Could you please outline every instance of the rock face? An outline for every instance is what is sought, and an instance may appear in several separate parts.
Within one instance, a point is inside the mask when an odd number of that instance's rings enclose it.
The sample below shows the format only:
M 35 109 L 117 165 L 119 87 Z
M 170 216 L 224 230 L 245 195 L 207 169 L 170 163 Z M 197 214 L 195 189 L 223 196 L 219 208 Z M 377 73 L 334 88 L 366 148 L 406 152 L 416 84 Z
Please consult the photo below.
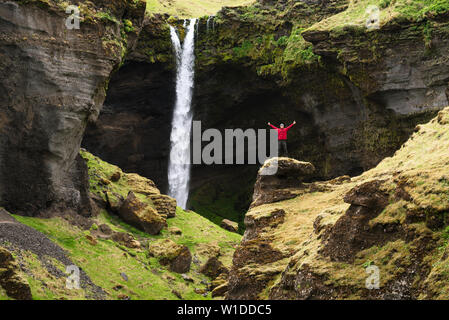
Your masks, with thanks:
M 304 178 L 310 177 L 314 173 L 315 168 L 311 163 L 303 162 L 289 158 L 274 158 L 266 161 L 259 171 L 254 189 L 253 200 L 251 207 L 253 207 L 268 203 L 294 198 L 297 195 L 288 190 L 290 189 L 300 187 Z
M 118 211 L 119 216 L 126 222 L 141 230 L 153 235 L 159 234 L 162 229 L 166 226 L 166 221 L 163 217 L 159 215 L 157 211 L 148 205 L 139 200 L 131 190 Z
M 118 67 L 125 48 L 120 42 L 127 40 L 121 37 L 122 19 L 129 19 L 136 27 L 136 34 L 142 21 L 145 9 L 144 3 L 125 0 L 103 1 L 76 1 L 82 9 L 83 20 L 79 30 L 66 28 L 66 8 L 55 1 L 2 1 L 0 5 L 0 92 L 2 98 L 0 102 L 1 117 L 0 126 L 0 204 L 14 212 L 28 215 L 57 210 L 73 210 L 89 216 L 91 210 L 87 192 L 86 166 L 78 154 L 84 130 L 89 120 L 96 120 L 106 94 L 107 83 L 113 70 Z M 107 22 L 97 18 L 102 9 L 108 10 L 118 23 Z M 132 46 L 134 37 L 130 33 L 128 45 Z
M 157 211 L 160 215 L 165 217 L 168 218 L 172 218 L 176 216 L 176 211 L 177 203 L 176 199 L 166 195 L 156 194 L 152 195 L 150 195 L 150 199 L 151 199 Z
M 0 284 L 6 292 L 9 297 L 19 300 L 31 300 L 32 298 L 31 290 L 29 285 L 21 276 L 18 272 L 19 266 L 9 251 L 4 248 L 0 247 Z
M 376 32 L 366 32 L 364 25 L 353 27 L 331 22 L 343 14 L 349 4 L 348 0 L 299 2 L 298 1 L 260 1 L 249 7 L 225 8 L 214 18 L 214 28 L 207 29 L 206 19 L 200 19 L 196 45 L 196 74 L 193 105 L 195 120 L 201 120 L 203 129 L 215 128 L 221 131 L 234 128 L 266 128 L 266 122 L 280 123 L 296 120 L 298 124 L 289 134 L 289 148 L 291 156 L 316 165 L 315 178 L 328 179 L 343 175 L 356 175 L 374 166 L 386 156 L 391 156 L 410 135 L 417 123 L 428 121 L 447 101 L 446 91 L 449 74 L 445 56 L 448 46 L 444 19 L 430 16 L 424 20 L 393 19 L 385 22 Z M 148 22 L 129 60 L 111 82 L 104 114 L 100 115 L 98 123 L 90 127 L 84 141 L 87 147 L 111 162 L 154 179 L 159 188 L 166 191 L 169 138 L 174 92 L 174 64 L 169 34 L 162 18 L 158 17 Z M 218 223 L 224 218 L 243 223 L 243 213 L 250 205 L 254 178 L 260 166 L 197 166 L 192 169 L 190 207 L 203 214 L 219 214 Z M 220 212 L 214 204 L 220 202 L 233 202 L 226 211 Z M 236 185 L 236 179 L 243 182 Z
M 169 239 L 159 240 L 154 243 L 151 243 L 149 247 L 149 255 L 158 258 L 159 262 L 164 265 L 168 265 L 170 269 L 174 272 L 181 273 L 185 273 L 189 271 L 192 259 L 192 256 L 189 250 L 186 246 L 177 244 L 173 241 Z

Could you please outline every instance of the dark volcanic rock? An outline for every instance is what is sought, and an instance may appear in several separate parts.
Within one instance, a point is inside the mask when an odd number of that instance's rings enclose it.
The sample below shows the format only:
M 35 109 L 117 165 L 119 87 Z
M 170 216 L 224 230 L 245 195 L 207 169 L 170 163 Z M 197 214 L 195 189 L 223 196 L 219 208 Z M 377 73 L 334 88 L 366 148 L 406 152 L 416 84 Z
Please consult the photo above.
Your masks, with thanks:
M 0 7 L 0 99 L 0 138 L 0 204 L 16 213 L 34 215 L 40 212 L 70 209 L 89 216 L 91 208 L 87 193 L 86 166 L 78 154 L 81 141 L 87 122 L 97 117 L 105 97 L 107 83 L 112 71 L 120 64 L 122 53 L 120 28 L 88 16 L 82 21 L 80 30 L 68 30 L 65 24 L 67 16 L 64 9 L 53 1 L 31 2 L 1 0 Z M 131 19 L 138 30 L 146 8 L 143 3 L 126 0 L 104 1 L 77 1 L 87 4 L 90 11 L 106 6 L 119 22 L 124 18 Z M 129 45 L 135 43 L 129 38 Z

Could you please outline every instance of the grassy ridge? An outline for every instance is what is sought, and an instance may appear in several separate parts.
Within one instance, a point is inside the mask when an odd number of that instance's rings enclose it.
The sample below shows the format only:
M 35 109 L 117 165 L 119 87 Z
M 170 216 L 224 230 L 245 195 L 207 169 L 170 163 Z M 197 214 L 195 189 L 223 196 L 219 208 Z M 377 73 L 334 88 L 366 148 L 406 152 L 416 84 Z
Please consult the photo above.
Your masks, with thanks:
M 186 18 L 199 17 L 207 15 L 213 15 L 219 11 L 223 6 L 235 6 L 251 4 L 255 0 L 147 0 L 147 12 L 152 13 L 167 13 L 173 16 L 177 16 L 180 18 Z

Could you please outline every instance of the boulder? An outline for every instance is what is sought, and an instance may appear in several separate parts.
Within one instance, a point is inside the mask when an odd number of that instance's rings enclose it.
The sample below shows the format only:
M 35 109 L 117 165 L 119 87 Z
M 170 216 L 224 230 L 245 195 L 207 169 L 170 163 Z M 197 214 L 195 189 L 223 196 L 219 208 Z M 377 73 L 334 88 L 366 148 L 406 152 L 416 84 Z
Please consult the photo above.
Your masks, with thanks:
M 160 192 L 153 181 L 134 173 L 128 173 L 130 174 L 126 174 L 126 181 L 130 188 L 133 192 L 143 194 L 145 195 L 160 194 Z
M 105 224 L 101 224 L 99 227 L 99 229 L 103 234 L 108 235 L 112 235 L 113 232 L 109 225 Z
M 260 169 L 259 169 L 253 195 L 253 201 L 250 208 L 264 204 L 272 203 L 297 197 L 295 193 L 291 192 L 291 189 L 296 189 L 302 186 L 302 183 L 304 179 L 311 176 L 315 172 L 315 168 L 312 163 L 299 161 L 291 158 L 280 157 L 268 159 Z
M 169 266 L 170 270 L 174 272 L 181 273 L 187 273 L 190 269 L 192 258 L 190 251 L 186 246 L 180 245 L 169 239 L 162 239 L 154 242 L 150 244 L 148 252 L 150 256 L 156 257 L 162 265 Z
M 219 261 L 217 257 L 212 257 L 207 260 L 207 261 L 200 269 L 200 273 L 201 273 L 213 279 L 217 278 L 219 275 L 224 273 L 228 273 L 228 272 L 227 268 L 223 265 L 221 261 Z
M 176 209 L 177 203 L 175 199 L 169 196 L 160 194 L 153 194 L 149 196 L 153 203 L 158 213 L 162 216 L 164 216 L 168 218 L 171 218 L 176 216 Z
M 237 233 L 238 231 L 238 223 L 232 221 L 227 219 L 223 219 L 220 225 L 223 229 L 228 230 L 228 231 Z
M 212 292 L 212 297 L 216 297 L 225 296 L 228 291 L 228 282 L 226 282 L 221 285 L 215 288 Z
M 119 215 L 124 221 L 137 228 L 152 235 L 157 235 L 166 225 L 166 220 L 159 215 L 154 208 L 153 208 L 139 200 L 131 190 L 127 197 L 121 206 L 118 213 Z
M 91 19 L 80 32 L 71 32 L 64 28 L 65 11 L 57 1 L 0 1 L 0 71 L 0 90 L 2 97 L 0 101 L 1 118 L 0 155 L 2 165 L 0 171 L 1 205 L 12 212 L 29 216 L 48 213 L 73 211 L 88 217 L 91 212 L 86 164 L 79 154 L 80 145 L 87 123 L 97 119 L 106 95 L 106 87 L 112 73 L 121 64 L 126 48 L 113 45 L 106 48 L 104 39 L 110 39 L 110 43 L 120 43 L 122 36 L 117 28 L 110 28 L 103 19 Z M 122 21 L 125 17 L 134 23 L 136 30 L 140 30 L 145 14 L 145 6 L 143 2 L 124 1 L 122 5 L 105 9 L 102 1 L 76 1 L 87 12 L 103 13 L 107 12 L 117 21 Z M 126 43 L 131 47 L 135 42 L 136 38 Z
M 114 173 L 113 173 L 110 178 L 110 181 L 115 182 L 119 181 L 121 177 L 121 173 L 122 172 L 118 171 Z
M 118 212 L 124 201 L 124 199 L 121 195 L 114 192 L 107 191 L 103 191 L 103 192 L 105 196 L 107 205 L 107 209 L 112 212 L 118 214 Z
M 182 230 L 180 228 L 174 227 L 170 227 L 168 230 L 170 234 L 177 235 L 182 235 Z

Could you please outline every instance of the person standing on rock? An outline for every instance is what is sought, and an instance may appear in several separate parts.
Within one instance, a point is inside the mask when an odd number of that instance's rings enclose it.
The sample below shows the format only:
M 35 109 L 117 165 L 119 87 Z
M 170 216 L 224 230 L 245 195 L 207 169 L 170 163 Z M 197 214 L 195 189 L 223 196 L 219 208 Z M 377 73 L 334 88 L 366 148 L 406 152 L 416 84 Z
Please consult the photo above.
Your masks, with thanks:
M 268 123 L 269 127 L 270 126 L 278 132 L 278 148 L 279 157 L 284 152 L 284 156 L 288 157 L 287 142 L 287 133 L 288 131 L 292 126 L 296 124 L 295 120 L 291 125 L 285 128 L 284 129 L 284 124 L 281 123 L 279 128 L 276 127 L 269 122 Z

